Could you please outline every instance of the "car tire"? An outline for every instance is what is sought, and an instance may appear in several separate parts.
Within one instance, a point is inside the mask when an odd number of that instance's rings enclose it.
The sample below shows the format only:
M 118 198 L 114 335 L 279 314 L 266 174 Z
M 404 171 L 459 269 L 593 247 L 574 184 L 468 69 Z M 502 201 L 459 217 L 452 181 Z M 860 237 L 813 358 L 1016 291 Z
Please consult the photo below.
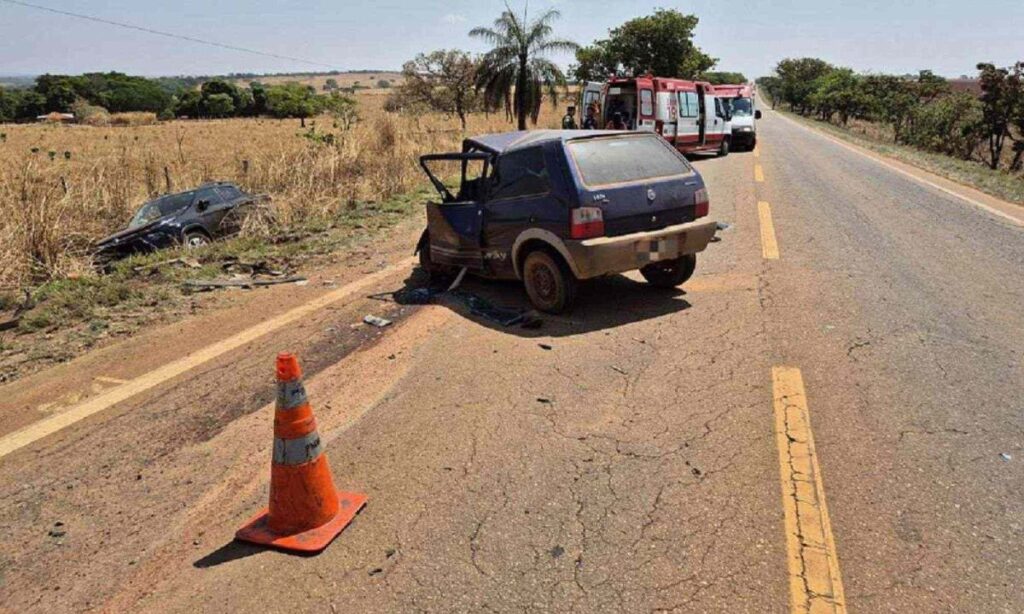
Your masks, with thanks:
M 546 313 L 556 314 L 563 313 L 572 307 L 576 294 L 578 281 L 564 260 L 546 250 L 534 250 L 527 255 L 522 265 L 522 277 L 528 297 L 535 308 Z
M 188 249 L 194 249 L 206 246 L 212 242 L 209 235 L 202 231 L 195 230 L 195 231 L 185 232 L 183 244 Z
M 730 148 L 730 139 L 724 138 L 721 143 L 719 148 L 717 152 L 717 157 L 725 157 L 729 154 Z
M 695 271 L 696 263 L 696 254 L 687 254 L 678 258 L 650 264 L 640 269 L 641 274 L 650 285 L 660 288 L 675 288 L 689 280 Z
M 750 140 L 748 148 L 747 147 L 748 151 L 752 151 L 756 148 L 757 142 L 756 136 Z

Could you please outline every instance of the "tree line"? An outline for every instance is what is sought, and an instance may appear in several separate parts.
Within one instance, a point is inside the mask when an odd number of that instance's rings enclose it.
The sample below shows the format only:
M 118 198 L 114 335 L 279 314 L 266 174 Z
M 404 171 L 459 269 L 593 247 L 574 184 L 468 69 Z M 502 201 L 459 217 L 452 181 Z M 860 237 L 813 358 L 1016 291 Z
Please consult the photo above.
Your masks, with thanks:
M 773 75 L 757 79 L 759 91 L 767 95 L 772 104 L 783 103 L 796 113 L 843 125 L 854 119 L 879 123 L 889 127 L 894 142 L 963 159 L 980 161 L 992 169 L 1004 168 L 1014 172 L 1024 169 L 1024 61 L 1008 67 L 998 67 L 990 63 L 978 63 L 977 92 L 955 90 L 950 81 L 925 69 L 914 75 L 858 74 L 848 68 L 834 66 L 819 58 L 789 58 L 778 62 Z
M 693 35 L 699 19 L 672 9 L 658 9 L 653 14 L 632 19 L 609 31 L 608 37 L 585 46 L 554 36 L 553 22 L 561 15 L 555 10 L 550 10 L 531 20 L 528 15 L 506 10 L 490 27 L 476 27 L 469 34 L 490 44 L 493 49 L 479 57 L 458 49 L 446 49 L 418 55 L 403 66 L 403 82 L 387 100 L 386 109 L 392 111 L 436 111 L 458 117 L 465 130 L 467 114 L 502 110 L 524 131 L 529 120 L 536 124 L 544 99 L 556 104 L 560 96 L 566 94 L 569 82 L 605 81 L 610 76 L 637 76 L 649 73 L 664 77 L 699 78 L 716 83 L 746 83 L 746 77 L 740 73 L 709 71 L 718 61 L 693 44 Z M 566 74 L 546 56 L 553 52 L 574 52 L 576 61 Z
M 40 75 L 30 88 L 0 89 L 0 122 L 31 120 L 38 116 L 55 112 L 94 116 L 101 113 L 151 112 L 163 119 L 178 117 L 211 118 L 264 116 L 280 117 L 309 117 L 325 112 L 346 117 L 354 113 L 355 101 L 338 91 L 319 96 L 315 88 L 297 83 L 267 85 L 254 80 L 246 88 L 226 79 L 161 78 L 154 79 L 115 72 L 74 75 Z

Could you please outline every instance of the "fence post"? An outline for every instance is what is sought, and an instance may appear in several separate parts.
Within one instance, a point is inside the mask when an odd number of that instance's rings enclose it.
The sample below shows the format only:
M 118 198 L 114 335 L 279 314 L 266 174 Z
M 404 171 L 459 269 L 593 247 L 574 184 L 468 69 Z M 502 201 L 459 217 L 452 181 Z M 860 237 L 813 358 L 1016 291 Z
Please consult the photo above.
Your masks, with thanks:
M 167 190 L 168 193 L 173 192 L 173 184 L 169 169 L 169 167 L 165 165 L 164 170 L 165 181 Z

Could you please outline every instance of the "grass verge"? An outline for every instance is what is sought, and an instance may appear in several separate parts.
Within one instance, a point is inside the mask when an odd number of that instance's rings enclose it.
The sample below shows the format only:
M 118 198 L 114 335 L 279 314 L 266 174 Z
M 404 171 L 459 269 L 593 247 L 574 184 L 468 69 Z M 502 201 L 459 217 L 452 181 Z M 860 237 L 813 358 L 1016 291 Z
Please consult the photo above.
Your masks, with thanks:
M 980 163 L 924 151 L 908 146 L 883 141 L 864 133 L 778 109 L 777 111 L 789 118 L 885 156 L 890 157 L 1012 203 L 1024 206 L 1024 176 L 1011 174 L 1003 170 L 992 170 Z
M 382 236 L 384 232 L 413 215 L 434 191 L 426 187 L 379 202 L 355 203 L 337 217 L 304 221 L 264 236 L 234 237 L 195 250 L 169 249 L 119 260 L 107 274 L 53 280 L 31 290 L 28 301 L 14 293 L 0 294 L 0 321 L 4 321 L 16 310 L 21 309 L 20 320 L 15 329 L 0 333 L 0 383 L 10 381 L 50 364 L 69 360 L 107 339 L 129 336 L 144 326 L 184 316 L 196 310 L 196 298 L 182 286 L 187 279 L 203 280 L 232 277 L 223 266 L 231 262 L 264 263 L 270 268 L 301 274 L 337 260 Z

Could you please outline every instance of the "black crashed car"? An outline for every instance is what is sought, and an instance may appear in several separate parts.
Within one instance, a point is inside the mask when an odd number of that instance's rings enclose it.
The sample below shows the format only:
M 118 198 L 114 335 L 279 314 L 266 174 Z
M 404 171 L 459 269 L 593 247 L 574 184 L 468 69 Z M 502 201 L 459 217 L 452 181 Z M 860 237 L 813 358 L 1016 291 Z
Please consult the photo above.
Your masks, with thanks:
M 97 260 L 108 261 L 132 254 L 149 252 L 159 249 L 181 245 L 196 247 L 204 245 L 215 239 L 237 233 L 240 229 L 243 209 L 255 203 L 259 197 L 246 193 L 231 183 L 220 182 L 205 184 L 189 191 L 165 195 L 143 204 L 129 223 L 127 228 L 103 239 L 95 245 Z

